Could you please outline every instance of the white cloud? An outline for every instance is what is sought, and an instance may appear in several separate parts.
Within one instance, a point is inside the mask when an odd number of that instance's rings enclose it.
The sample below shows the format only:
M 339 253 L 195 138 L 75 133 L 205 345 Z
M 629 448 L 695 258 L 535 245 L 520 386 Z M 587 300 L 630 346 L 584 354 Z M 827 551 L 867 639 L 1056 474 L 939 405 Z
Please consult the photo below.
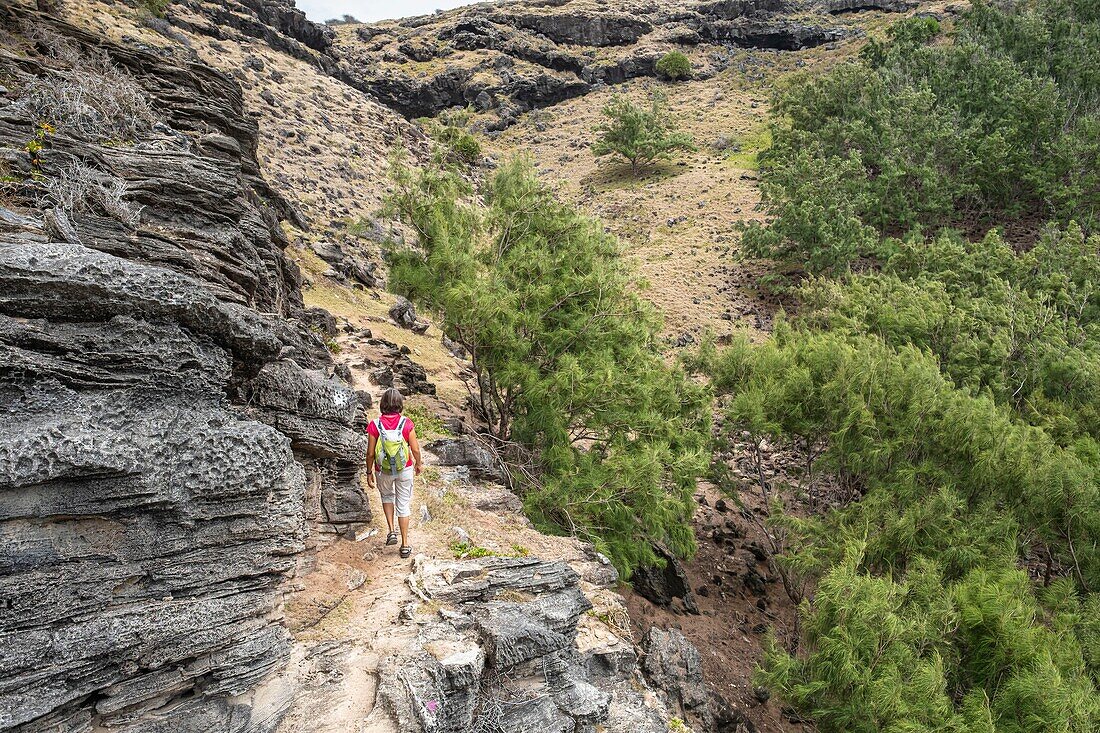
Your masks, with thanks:
M 362 21 L 373 21 L 432 13 L 437 9 L 448 9 L 472 3 L 468 0 L 297 0 L 296 6 L 304 11 L 310 19 L 319 22 L 349 14 Z

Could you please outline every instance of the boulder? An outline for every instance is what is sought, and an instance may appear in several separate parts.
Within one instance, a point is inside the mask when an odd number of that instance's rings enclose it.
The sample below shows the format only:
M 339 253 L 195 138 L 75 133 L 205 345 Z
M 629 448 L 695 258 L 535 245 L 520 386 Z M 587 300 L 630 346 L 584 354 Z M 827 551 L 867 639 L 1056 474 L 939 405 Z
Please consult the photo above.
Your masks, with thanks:
M 324 275 L 336 279 L 350 279 L 367 287 L 375 287 L 379 281 L 377 273 L 378 264 L 368 260 L 360 253 L 351 253 L 340 244 L 325 242 L 319 242 L 312 246 L 313 252 L 331 267 Z
M 426 321 L 418 318 L 413 304 L 405 298 L 398 296 L 395 302 L 388 311 L 390 317 L 401 327 L 412 330 L 417 333 L 423 333 L 428 329 L 429 325 Z
M 663 630 L 655 626 L 649 629 L 643 643 L 645 654 L 643 668 L 649 680 L 668 695 L 673 706 L 684 713 L 686 717 L 696 714 L 704 709 L 707 704 L 708 697 L 703 678 L 702 660 L 699 651 L 676 629 Z
M 651 602 L 661 606 L 670 606 L 674 599 L 680 599 L 685 610 L 690 613 L 698 613 L 698 608 L 684 569 L 678 558 L 662 546 L 656 546 L 656 551 L 664 562 L 664 566 L 647 566 L 636 569 L 630 579 L 635 591 Z
M 469 357 L 465 348 L 444 335 L 441 340 L 441 345 L 456 358 L 464 360 Z
M 323 308 L 307 308 L 301 311 L 300 317 L 309 329 L 328 338 L 335 338 L 338 332 L 335 317 Z
M 663 693 L 670 708 L 697 730 L 719 733 L 756 733 L 755 725 L 740 711 L 735 709 L 720 695 L 705 684 L 700 651 L 676 629 L 661 629 L 655 626 L 649 629 L 643 641 L 644 656 L 643 670 L 650 683 Z
M 417 364 L 406 354 L 399 354 L 394 359 L 390 368 L 394 376 L 395 384 L 405 395 L 415 394 L 436 395 L 436 386 L 428 379 L 426 370 L 421 366 Z
M 642 680 L 631 645 L 621 641 L 582 650 L 578 642 L 578 627 L 592 606 L 580 588 L 578 575 L 564 562 L 524 558 L 489 558 L 459 561 L 418 560 L 409 583 L 424 605 L 411 613 L 421 622 L 414 639 L 383 663 L 378 696 L 403 730 L 427 730 L 460 733 L 482 729 L 513 731 L 590 731 L 600 729 L 638 733 L 666 733 L 668 714 Z
M 435 454 L 438 464 L 445 466 L 463 466 L 468 468 L 472 479 L 507 484 L 507 476 L 499 457 L 491 447 L 474 436 L 462 436 L 455 438 L 448 438 L 432 441 L 426 445 L 427 450 Z

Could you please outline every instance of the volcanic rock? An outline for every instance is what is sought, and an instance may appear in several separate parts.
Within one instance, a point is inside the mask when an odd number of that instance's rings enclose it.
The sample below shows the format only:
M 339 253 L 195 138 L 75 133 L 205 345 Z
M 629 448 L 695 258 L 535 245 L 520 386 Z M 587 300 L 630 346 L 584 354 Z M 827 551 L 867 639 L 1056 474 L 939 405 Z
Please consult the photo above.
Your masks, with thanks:
M 51 44 L 85 55 L 101 52 L 129 76 L 159 119 L 125 145 L 102 145 L 93 130 L 60 120 L 33 164 L 44 181 L 61 181 L 76 171 L 98 185 L 118 185 L 125 217 L 83 199 L 67 204 L 54 195 L 17 194 L 0 220 L 0 597 L 11 605 L 0 614 L 0 730 L 267 731 L 274 725 L 285 699 L 249 695 L 286 664 L 290 641 L 281 613 L 283 585 L 294 574 L 311 532 L 334 532 L 371 519 L 359 485 L 364 440 L 352 427 L 358 403 L 349 387 L 332 377 L 333 362 L 309 324 L 327 333 L 332 325 L 322 313 L 303 310 L 297 272 L 283 256 L 286 241 L 276 219 L 294 212 L 263 180 L 255 157 L 257 130 L 235 81 L 207 67 L 120 46 L 16 3 L 0 5 L 0 26 L 14 37 L 34 26 L 43 44 L 0 53 L 5 78 L 18 91 L 37 79 L 63 79 L 72 72 L 63 54 L 45 55 Z M 38 116 L 14 94 L 0 99 L 0 158 L 29 166 L 23 146 L 34 137 Z

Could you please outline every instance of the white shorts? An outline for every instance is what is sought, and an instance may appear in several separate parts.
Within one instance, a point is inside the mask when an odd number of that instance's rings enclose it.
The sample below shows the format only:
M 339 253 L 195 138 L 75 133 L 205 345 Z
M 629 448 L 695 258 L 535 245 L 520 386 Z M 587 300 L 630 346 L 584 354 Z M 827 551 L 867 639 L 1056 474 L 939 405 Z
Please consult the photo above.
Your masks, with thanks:
M 395 504 L 395 517 L 409 517 L 411 513 L 411 506 L 415 473 L 414 468 L 409 466 L 396 475 L 380 472 L 376 473 L 376 481 L 383 504 Z

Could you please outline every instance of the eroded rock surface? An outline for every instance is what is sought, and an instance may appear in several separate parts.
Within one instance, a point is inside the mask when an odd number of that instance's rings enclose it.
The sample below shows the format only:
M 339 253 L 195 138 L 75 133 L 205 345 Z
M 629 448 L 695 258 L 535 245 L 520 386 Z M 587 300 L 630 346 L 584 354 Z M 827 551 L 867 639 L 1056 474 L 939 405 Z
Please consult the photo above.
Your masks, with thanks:
M 658 546 L 656 550 L 664 562 L 662 566 L 649 566 L 638 568 L 632 578 L 632 584 L 636 592 L 655 604 L 668 607 L 678 599 L 684 610 L 690 613 L 699 613 L 692 589 L 679 559 L 664 547 Z
M 303 312 L 296 269 L 284 257 L 278 218 L 293 212 L 264 182 L 255 158 L 257 130 L 235 82 L 203 65 L 165 62 L 155 55 L 114 45 L 18 3 L 0 6 L 0 65 L 9 93 L 0 98 L 0 160 L 8 173 L 0 231 L 0 597 L 12 606 L 0 613 L 0 729 L 19 731 L 266 731 L 274 727 L 285 700 L 252 698 L 257 685 L 286 662 L 290 638 L 282 622 L 282 586 L 320 529 L 336 532 L 371 518 L 358 487 L 364 440 L 352 427 L 360 401 L 332 372 L 332 360 Z M 71 114 L 54 119 L 42 101 L 66 84 L 88 78 L 82 66 L 102 54 L 121 76 L 114 86 L 146 101 L 154 118 L 125 139 L 107 135 L 102 118 L 77 128 Z
M 585 615 L 593 606 L 581 588 L 580 576 L 566 563 L 528 558 L 484 558 L 464 561 L 419 561 L 409 582 L 419 599 L 402 614 L 421 623 L 415 640 L 388 660 L 382 670 L 379 697 L 403 731 L 434 731 L 458 733 L 475 730 L 572 732 L 601 730 L 640 733 L 665 733 L 669 714 L 642 679 L 633 645 L 610 633 L 578 635 L 578 625 L 594 623 Z
M 432 451 L 439 465 L 465 468 L 469 476 L 474 480 L 507 483 L 507 476 L 498 455 L 486 444 L 474 436 L 463 436 L 456 438 L 445 438 L 428 443 L 427 448 Z
M 676 629 L 662 629 L 655 626 L 651 627 L 642 644 L 645 652 L 642 668 L 651 684 L 663 693 L 667 705 L 683 720 L 690 721 L 696 730 L 718 733 L 755 733 L 756 727 L 742 712 L 733 708 L 705 682 L 700 651 Z
M 304 12 L 295 7 L 293 0 L 220 0 L 214 3 L 203 0 L 176 0 L 176 4 L 200 14 L 206 18 L 206 22 L 197 22 L 190 17 L 185 19 L 176 13 L 172 21 L 188 30 L 217 38 L 223 36 L 228 29 L 263 41 L 273 48 L 303 60 L 324 65 L 328 63 L 327 53 L 336 34 L 327 26 L 309 21 Z

